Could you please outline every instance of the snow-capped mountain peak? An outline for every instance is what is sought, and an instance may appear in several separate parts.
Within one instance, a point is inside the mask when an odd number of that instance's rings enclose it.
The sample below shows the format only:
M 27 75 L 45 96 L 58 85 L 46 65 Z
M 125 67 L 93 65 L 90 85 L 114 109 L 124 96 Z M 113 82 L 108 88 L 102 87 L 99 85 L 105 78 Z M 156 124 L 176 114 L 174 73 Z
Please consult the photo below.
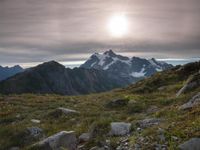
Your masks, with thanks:
M 94 54 L 80 67 L 89 69 L 91 68 L 99 70 L 103 70 L 107 71 L 116 76 L 117 75 L 122 77 L 127 78 L 133 82 L 136 80 L 146 77 L 150 76 L 155 73 L 172 67 L 173 66 L 164 62 L 160 62 L 153 58 L 148 60 L 143 58 L 135 57 L 130 58 L 128 57 L 116 54 L 111 50 L 109 50 L 101 54 L 97 53 Z

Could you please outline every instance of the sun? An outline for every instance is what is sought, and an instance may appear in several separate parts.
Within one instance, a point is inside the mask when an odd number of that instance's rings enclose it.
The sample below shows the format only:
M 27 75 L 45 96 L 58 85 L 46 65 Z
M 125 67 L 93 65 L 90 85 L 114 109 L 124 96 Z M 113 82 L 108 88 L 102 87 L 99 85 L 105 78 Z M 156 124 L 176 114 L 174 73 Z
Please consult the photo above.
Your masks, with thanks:
M 109 19 L 108 24 L 108 30 L 113 37 L 122 37 L 126 35 L 128 31 L 128 21 L 127 17 L 123 14 L 116 14 L 118 15 L 114 15 Z

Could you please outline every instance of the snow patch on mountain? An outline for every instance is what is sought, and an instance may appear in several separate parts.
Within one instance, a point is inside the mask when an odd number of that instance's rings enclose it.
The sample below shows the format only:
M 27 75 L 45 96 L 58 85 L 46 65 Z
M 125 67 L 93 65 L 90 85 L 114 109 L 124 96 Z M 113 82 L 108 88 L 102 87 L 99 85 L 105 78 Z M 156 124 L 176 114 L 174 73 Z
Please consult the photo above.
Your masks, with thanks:
M 140 78 L 141 77 L 145 77 L 145 68 L 143 67 L 140 72 L 132 72 L 130 75 L 133 77 Z

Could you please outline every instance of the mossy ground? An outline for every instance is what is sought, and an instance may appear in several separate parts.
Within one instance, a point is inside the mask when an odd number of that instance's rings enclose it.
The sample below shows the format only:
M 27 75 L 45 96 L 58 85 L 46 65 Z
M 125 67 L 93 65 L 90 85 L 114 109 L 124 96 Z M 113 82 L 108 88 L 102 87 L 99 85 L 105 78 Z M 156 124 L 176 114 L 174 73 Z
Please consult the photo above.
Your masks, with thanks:
M 74 130 L 78 136 L 84 132 L 88 132 L 91 128 L 96 129 L 96 137 L 87 144 L 88 148 L 94 146 L 100 141 L 106 139 L 110 139 L 113 147 L 115 147 L 119 137 L 106 137 L 109 130 L 109 123 L 116 121 L 131 122 L 133 125 L 133 130 L 129 143 L 134 144 L 138 135 L 134 134 L 134 130 L 136 129 L 135 125 L 137 121 L 150 117 L 155 117 L 165 119 L 160 125 L 144 129 L 141 134 L 145 137 L 150 136 L 153 142 L 157 140 L 157 136 L 156 134 L 159 127 L 165 130 L 165 134 L 169 149 L 176 149 L 178 144 L 192 137 L 200 137 L 200 107 L 197 107 L 191 110 L 183 111 L 179 110 L 178 107 L 187 101 L 200 90 L 200 88 L 196 89 L 184 94 L 177 98 L 176 93 L 182 86 L 186 82 L 186 78 L 177 76 L 177 74 L 169 74 L 161 77 L 159 73 L 152 78 L 139 82 L 134 85 L 124 89 L 115 90 L 110 92 L 80 96 L 41 95 L 32 94 L 12 95 L 0 95 L 0 149 L 4 150 L 14 146 L 18 146 L 23 149 L 27 149 L 30 145 L 34 143 L 35 141 L 28 143 L 24 140 L 25 135 L 23 131 L 28 127 L 36 126 L 42 128 L 46 136 L 49 136 L 63 130 L 69 131 Z M 50 114 L 58 107 L 63 107 L 76 110 L 80 112 L 80 114 L 72 115 L 63 115 L 56 117 Z M 108 102 L 114 99 L 118 99 L 119 98 L 129 98 L 129 105 L 118 108 L 111 108 L 105 107 Z M 146 111 L 150 106 L 157 106 L 159 110 L 153 113 L 147 114 Z M 37 119 L 41 121 L 39 124 L 31 122 L 31 119 Z M 178 141 L 173 141 L 172 136 L 178 137 Z M 162 86 L 166 87 L 162 90 L 157 89 Z

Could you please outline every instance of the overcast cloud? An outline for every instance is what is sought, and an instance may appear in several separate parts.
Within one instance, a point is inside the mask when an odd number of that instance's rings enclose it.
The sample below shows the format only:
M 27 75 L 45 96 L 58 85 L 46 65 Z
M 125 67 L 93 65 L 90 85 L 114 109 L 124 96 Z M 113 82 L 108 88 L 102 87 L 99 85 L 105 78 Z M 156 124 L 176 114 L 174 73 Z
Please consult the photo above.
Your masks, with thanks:
M 102 52 L 107 49 L 112 49 L 117 52 L 130 56 L 140 56 L 148 58 L 153 57 L 162 59 L 171 58 L 191 58 L 200 56 L 200 0 L 0 0 L 0 65 L 35 63 L 51 60 L 75 64 L 86 59 L 90 55 L 95 52 Z M 120 38 L 113 38 L 107 30 L 106 26 L 108 21 L 111 16 L 124 11 L 129 21 L 129 32 L 126 37 Z

